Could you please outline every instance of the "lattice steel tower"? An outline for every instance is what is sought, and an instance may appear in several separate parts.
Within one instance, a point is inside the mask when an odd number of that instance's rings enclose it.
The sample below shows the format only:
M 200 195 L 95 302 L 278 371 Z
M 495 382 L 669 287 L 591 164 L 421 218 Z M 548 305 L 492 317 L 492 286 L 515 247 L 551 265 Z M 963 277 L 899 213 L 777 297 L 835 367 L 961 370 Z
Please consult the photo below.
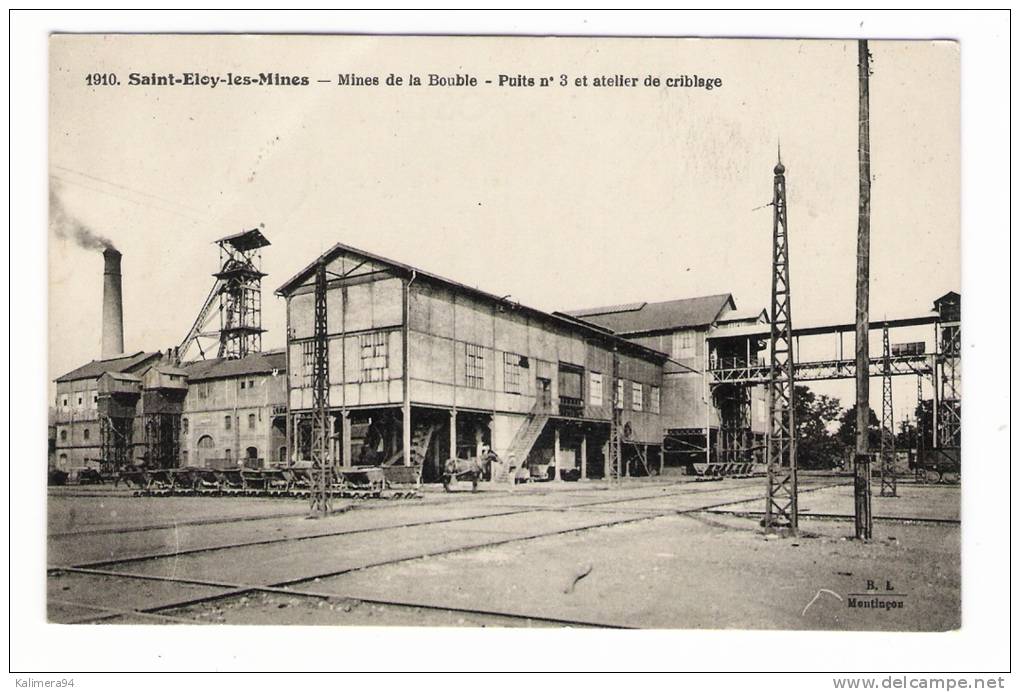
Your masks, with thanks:
M 611 483 L 619 480 L 622 475 L 622 438 L 621 434 L 622 416 L 622 388 L 618 385 L 619 379 L 619 356 L 617 347 L 614 343 L 613 349 L 612 372 L 612 393 L 611 398 L 612 406 L 608 447 L 607 481 Z
M 332 467 L 330 461 L 330 448 L 332 428 L 329 411 L 329 368 L 328 357 L 326 292 L 327 286 L 326 265 L 325 260 L 320 259 L 316 268 L 314 325 L 314 359 L 312 373 L 312 395 L 311 457 L 315 479 L 311 502 L 312 511 L 324 515 L 332 511 Z
M 767 449 L 768 484 L 765 523 L 766 532 L 784 528 L 795 534 L 798 526 L 797 491 L 796 434 L 794 411 L 794 360 L 791 317 L 785 169 L 780 158 L 774 169 L 773 261 L 771 303 L 770 364 L 768 388 L 769 412 L 769 437 Z
M 940 449 L 959 450 L 961 443 L 961 427 L 960 372 L 961 331 L 958 315 L 955 321 L 940 322 L 939 327 L 941 343 L 939 348 L 938 365 L 940 385 L 937 421 L 938 427 L 938 445 Z
M 883 357 L 882 378 L 883 392 L 881 437 L 880 442 L 881 484 L 880 495 L 884 497 L 897 497 L 897 489 L 895 471 L 895 433 L 892 394 L 892 382 L 891 349 L 888 326 L 886 324 L 883 328 Z
M 220 334 L 219 357 L 238 358 L 261 351 L 261 336 L 264 331 L 261 326 L 261 278 L 266 275 L 261 271 L 261 248 L 269 244 L 259 231 L 254 230 L 216 241 L 220 248 L 220 271 L 214 276 L 223 283 L 220 293 Z
M 198 356 L 204 359 L 215 344 L 217 357 L 238 358 L 261 351 L 261 279 L 266 275 L 261 270 L 261 249 L 271 244 L 257 228 L 216 240 L 220 250 L 220 270 L 213 275 L 216 280 L 190 330 L 178 348 L 179 358 L 187 360 L 193 346 L 198 352 Z M 208 328 L 219 312 L 219 328 Z

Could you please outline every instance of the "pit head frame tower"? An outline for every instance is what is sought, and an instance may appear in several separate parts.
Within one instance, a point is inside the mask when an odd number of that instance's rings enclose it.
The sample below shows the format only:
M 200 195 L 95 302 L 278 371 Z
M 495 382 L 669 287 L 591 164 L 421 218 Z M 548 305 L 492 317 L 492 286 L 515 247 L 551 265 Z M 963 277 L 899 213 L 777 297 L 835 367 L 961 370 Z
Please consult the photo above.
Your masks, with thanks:
M 220 249 L 220 269 L 213 275 L 216 280 L 190 330 L 177 349 L 179 359 L 186 359 L 189 351 L 195 349 L 199 358 L 206 359 L 215 346 L 216 357 L 236 359 L 261 351 L 261 337 L 264 330 L 261 324 L 261 280 L 266 274 L 261 271 L 261 249 L 271 244 L 259 229 L 253 229 L 219 239 L 215 243 Z M 218 329 L 212 326 L 218 313 L 219 319 Z

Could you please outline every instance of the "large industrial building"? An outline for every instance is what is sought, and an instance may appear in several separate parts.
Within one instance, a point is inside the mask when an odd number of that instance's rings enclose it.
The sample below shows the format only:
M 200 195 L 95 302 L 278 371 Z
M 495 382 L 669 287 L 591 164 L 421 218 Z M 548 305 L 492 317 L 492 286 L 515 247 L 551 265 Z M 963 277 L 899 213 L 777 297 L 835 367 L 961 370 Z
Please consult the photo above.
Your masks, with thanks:
M 768 425 L 764 387 L 743 387 L 713 386 L 706 375 L 723 359 L 757 363 L 765 341 L 740 340 L 739 354 L 725 347 L 725 335 L 735 327 L 768 323 L 765 309 L 748 313 L 738 312 L 731 293 L 652 303 L 647 302 L 570 311 L 571 315 L 610 330 L 624 338 L 669 355 L 663 370 L 662 412 L 664 465 L 689 469 L 694 464 L 717 458 L 732 462 L 742 461 L 740 455 L 750 453 L 754 462 L 764 462 L 764 436 Z
M 324 261 L 329 278 L 326 299 L 329 363 L 329 400 L 335 423 L 333 458 L 352 466 L 363 463 L 420 466 L 424 480 L 438 480 L 443 460 L 453 456 L 473 456 L 486 446 L 512 463 L 529 465 L 537 472 L 551 467 L 551 475 L 603 476 L 615 385 L 621 412 L 625 462 L 648 469 L 659 464 L 663 425 L 661 403 L 665 354 L 620 337 L 613 332 L 565 314 L 541 312 L 389 259 L 338 244 L 277 290 L 287 300 L 289 396 L 295 448 L 303 459 L 310 444 L 316 265 Z
M 759 461 L 766 418 L 761 388 L 726 389 L 709 385 L 709 365 L 723 354 L 727 328 L 766 322 L 764 311 L 741 314 L 730 294 L 564 312 L 545 312 L 340 243 L 284 283 L 276 292 L 286 300 L 287 329 L 285 349 L 262 352 L 260 251 L 269 244 L 258 229 L 220 239 L 221 269 L 191 331 L 179 346 L 164 351 L 123 354 L 119 252 L 107 250 L 104 275 L 103 357 L 57 378 L 55 463 L 60 468 L 145 466 L 150 468 L 288 465 L 311 459 L 316 267 L 325 264 L 331 458 L 344 466 L 404 467 L 425 482 L 438 481 L 447 458 L 479 456 L 484 448 L 540 477 L 574 479 L 605 477 L 616 401 L 622 475 L 664 473 L 717 459 Z M 745 358 L 756 363 L 761 345 L 744 340 Z M 218 330 L 207 326 L 219 315 Z

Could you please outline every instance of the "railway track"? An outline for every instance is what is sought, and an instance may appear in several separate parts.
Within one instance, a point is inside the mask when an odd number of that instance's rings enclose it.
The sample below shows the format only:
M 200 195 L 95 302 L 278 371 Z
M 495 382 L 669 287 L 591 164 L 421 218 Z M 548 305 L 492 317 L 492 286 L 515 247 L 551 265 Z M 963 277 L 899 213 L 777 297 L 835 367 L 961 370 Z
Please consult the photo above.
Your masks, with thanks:
M 450 612 L 525 624 L 547 624 L 551 626 L 594 627 L 619 627 L 610 623 L 547 617 L 537 613 L 511 612 L 402 601 L 398 599 L 367 599 L 319 592 L 310 587 L 320 580 L 424 558 L 443 556 L 672 516 L 709 512 L 763 498 L 761 492 L 744 492 L 740 488 L 676 484 L 670 492 L 661 487 L 655 492 L 605 499 L 591 499 L 555 506 L 537 504 L 511 505 L 495 501 L 476 514 L 387 524 L 371 527 L 318 532 L 304 535 L 227 543 L 181 550 L 153 552 L 50 568 L 47 572 L 54 577 L 62 573 L 89 575 L 132 580 L 147 580 L 220 589 L 214 594 L 128 609 L 57 599 L 53 603 L 101 611 L 103 615 L 82 618 L 76 622 L 103 622 L 126 617 L 142 617 L 153 621 L 178 622 L 182 620 L 165 614 L 188 607 L 253 594 L 285 594 L 291 597 L 350 600 L 376 605 Z M 607 510 L 620 515 L 607 520 L 587 522 L 580 526 L 535 532 L 494 540 L 486 540 L 445 549 L 403 555 L 265 584 L 252 584 L 140 573 L 115 568 L 141 562 L 257 546 L 292 543 L 355 534 L 363 534 L 406 528 L 445 524 L 537 512 L 596 512 L 601 507 L 651 500 L 707 495 L 722 492 L 737 493 L 741 497 L 718 502 L 699 503 L 686 509 L 633 509 L 614 507 Z M 821 483 L 800 489 L 804 493 L 847 484 L 841 481 L 834 483 Z M 198 520 L 197 525 L 212 523 L 231 523 L 244 519 Z M 579 491 L 568 491 L 570 495 L 591 494 Z M 263 516 L 250 519 L 269 519 Z

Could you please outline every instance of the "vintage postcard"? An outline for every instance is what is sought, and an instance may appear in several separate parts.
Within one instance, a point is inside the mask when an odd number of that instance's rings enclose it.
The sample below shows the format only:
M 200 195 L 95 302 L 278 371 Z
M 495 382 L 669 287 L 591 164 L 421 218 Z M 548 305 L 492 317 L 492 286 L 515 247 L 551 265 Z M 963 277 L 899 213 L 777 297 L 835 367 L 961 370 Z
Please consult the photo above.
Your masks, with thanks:
M 533 37 L 55 34 L 49 38 L 49 407 L 47 617 L 53 623 L 904 631 L 945 632 L 961 628 L 961 485 L 960 48 L 954 41 Z

